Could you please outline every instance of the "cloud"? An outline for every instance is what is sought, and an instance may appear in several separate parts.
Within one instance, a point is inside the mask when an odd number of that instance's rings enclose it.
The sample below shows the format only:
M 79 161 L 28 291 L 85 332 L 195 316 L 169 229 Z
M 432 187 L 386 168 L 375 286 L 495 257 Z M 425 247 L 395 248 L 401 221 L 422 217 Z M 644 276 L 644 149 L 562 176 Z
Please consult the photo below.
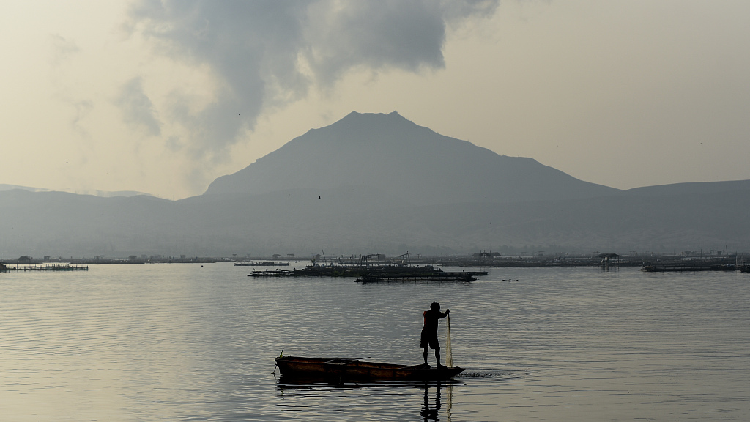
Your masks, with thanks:
M 153 104 L 149 98 L 145 93 L 143 87 L 143 82 L 141 77 L 134 77 L 123 85 L 114 103 L 119 107 L 123 114 L 123 120 L 128 124 L 135 128 L 144 132 L 149 135 L 157 136 L 161 133 L 160 123 L 155 116 Z
M 196 152 L 219 152 L 236 142 L 244 130 L 253 128 L 259 115 L 268 108 L 281 106 L 305 97 L 313 85 L 329 87 L 354 68 L 376 72 L 397 69 L 409 72 L 442 68 L 444 64 L 442 50 L 448 23 L 493 12 L 498 1 L 375 0 L 350 2 L 332 0 L 280 1 L 139 0 L 130 11 L 129 28 L 153 42 L 159 52 L 175 60 L 194 66 L 208 66 L 217 79 L 216 101 L 196 111 L 180 103 L 184 98 L 174 101 L 168 116 L 187 129 L 191 137 L 188 141 Z M 144 108 L 147 98 L 140 85 L 126 88 L 131 96 L 124 100 L 129 106 L 126 116 L 153 129 L 156 121 Z
M 63 62 L 71 56 L 80 51 L 80 50 L 76 43 L 57 34 L 50 35 L 50 40 L 52 52 L 51 59 L 51 63 L 53 67 L 57 67 Z
M 84 100 L 69 101 L 74 110 L 74 114 L 70 121 L 71 127 L 81 136 L 86 139 L 91 139 L 91 135 L 84 127 L 82 123 L 85 118 L 89 115 L 94 108 L 94 103 L 90 100 Z
M 334 83 L 347 70 L 357 67 L 362 67 L 377 70 L 390 67 L 413 71 L 421 67 L 440 68 L 444 66 L 442 51 L 445 35 L 445 27 L 441 11 L 433 3 L 380 1 L 376 2 L 347 2 L 346 7 L 332 11 L 328 3 L 320 3 L 310 8 L 310 18 L 306 30 L 308 42 L 304 55 L 318 80 L 326 84 Z

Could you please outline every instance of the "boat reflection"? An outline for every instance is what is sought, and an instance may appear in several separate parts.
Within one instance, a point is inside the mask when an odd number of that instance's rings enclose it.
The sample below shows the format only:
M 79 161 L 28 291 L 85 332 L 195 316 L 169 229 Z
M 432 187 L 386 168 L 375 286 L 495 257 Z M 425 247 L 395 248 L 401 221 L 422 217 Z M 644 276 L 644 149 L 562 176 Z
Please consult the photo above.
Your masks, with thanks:
M 329 391 L 333 389 L 338 391 L 350 389 L 381 388 L 385 387 L 402 388 L 413 388 L 424 390 L 422 403 L 419 411 L 419 415 L 423 421 L 440 421 L 441 410 L 447 421 L 451 421 L 452 396 L 453 386 L 462 382 L 457 380 L 439 381 L 384 381 L 361 383 L 346 383 L 340 384 L 336 383 L 322 382 L 318 379 L 310 379 L 306 380 L 296 377 L 290 378 L 281 376 L 277 383 L 277 389 L 283 395 L 285 391 L 304 390 L 312 390 Z M 447 391 L 447 403 L 444 403 L 443 390 Z

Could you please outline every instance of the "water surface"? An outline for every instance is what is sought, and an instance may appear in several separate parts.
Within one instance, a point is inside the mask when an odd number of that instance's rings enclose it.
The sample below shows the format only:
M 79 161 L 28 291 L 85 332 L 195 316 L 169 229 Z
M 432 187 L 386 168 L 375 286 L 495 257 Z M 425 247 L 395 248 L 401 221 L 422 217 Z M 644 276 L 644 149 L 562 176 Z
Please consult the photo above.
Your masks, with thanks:
M 490 269 L 490 274 L 473 283 L 422 283 L 358 284 L 349 279 L 255 279 L 246 276 L 251 268 L 220 264 L 93 265 L 88 272 L 0 274 L 0 419 L 12 421 L 73 421 L 416 420 L 473 421 L 750 420 L 750 274 L 731 273 L 647 274 L 632 268 L 606 272 L 596 269 Z M 416 365 L 422 358 L 418 346 L 422 315 L 433 300 L 450 309 L 454 363 L 468 370 L 452 384 L 283 385 L 278 381 L 273 359 L 278 354 L 347 357 Z

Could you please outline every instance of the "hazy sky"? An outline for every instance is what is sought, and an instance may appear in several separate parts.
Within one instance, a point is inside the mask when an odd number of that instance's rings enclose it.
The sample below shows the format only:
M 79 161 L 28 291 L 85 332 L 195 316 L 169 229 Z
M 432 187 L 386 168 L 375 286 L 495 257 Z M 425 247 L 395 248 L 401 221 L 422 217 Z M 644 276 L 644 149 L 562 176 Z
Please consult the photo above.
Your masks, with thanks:
M 229 1 L 165 0 L 113 1 L 5 0 L 0 3 L 0 90 L 0 183 L 72 191 L 135 190 L 175 199 L 203 193 L 213 178 L 239 170 L 311 128 L 329 125 L 352 111 L 386 113 L 396 111 L 415 123 L 506 155 L 530 157 L 584 180 L 619 188 L 692 181 L 750 180 L 750 1 L 709 0 L 571 0 L 479 2 L 435 1 Z

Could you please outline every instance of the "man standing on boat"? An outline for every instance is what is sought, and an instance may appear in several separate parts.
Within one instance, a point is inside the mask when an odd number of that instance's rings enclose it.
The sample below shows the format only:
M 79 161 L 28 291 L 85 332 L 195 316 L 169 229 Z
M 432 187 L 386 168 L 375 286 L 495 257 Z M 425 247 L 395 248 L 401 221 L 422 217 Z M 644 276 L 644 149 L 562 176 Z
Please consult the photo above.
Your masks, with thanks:
M 429 310 L 423 312 L 424 322 L 423 328 L 421 334 L 420 347 L 424 349 L 423 354 L 425 365 L 427 365 L 428 357 L 428 347 L 434 349 L 438 367 L 443 367 L 440 363 L 440 348 L 437 334 L 438 328 L 438 323 L 440 318 L 445 318 L 450 312 L 449 308 L 445 313 L 440 312 L 440 306 L 438 302 L 433 302 L 431 305 Z

